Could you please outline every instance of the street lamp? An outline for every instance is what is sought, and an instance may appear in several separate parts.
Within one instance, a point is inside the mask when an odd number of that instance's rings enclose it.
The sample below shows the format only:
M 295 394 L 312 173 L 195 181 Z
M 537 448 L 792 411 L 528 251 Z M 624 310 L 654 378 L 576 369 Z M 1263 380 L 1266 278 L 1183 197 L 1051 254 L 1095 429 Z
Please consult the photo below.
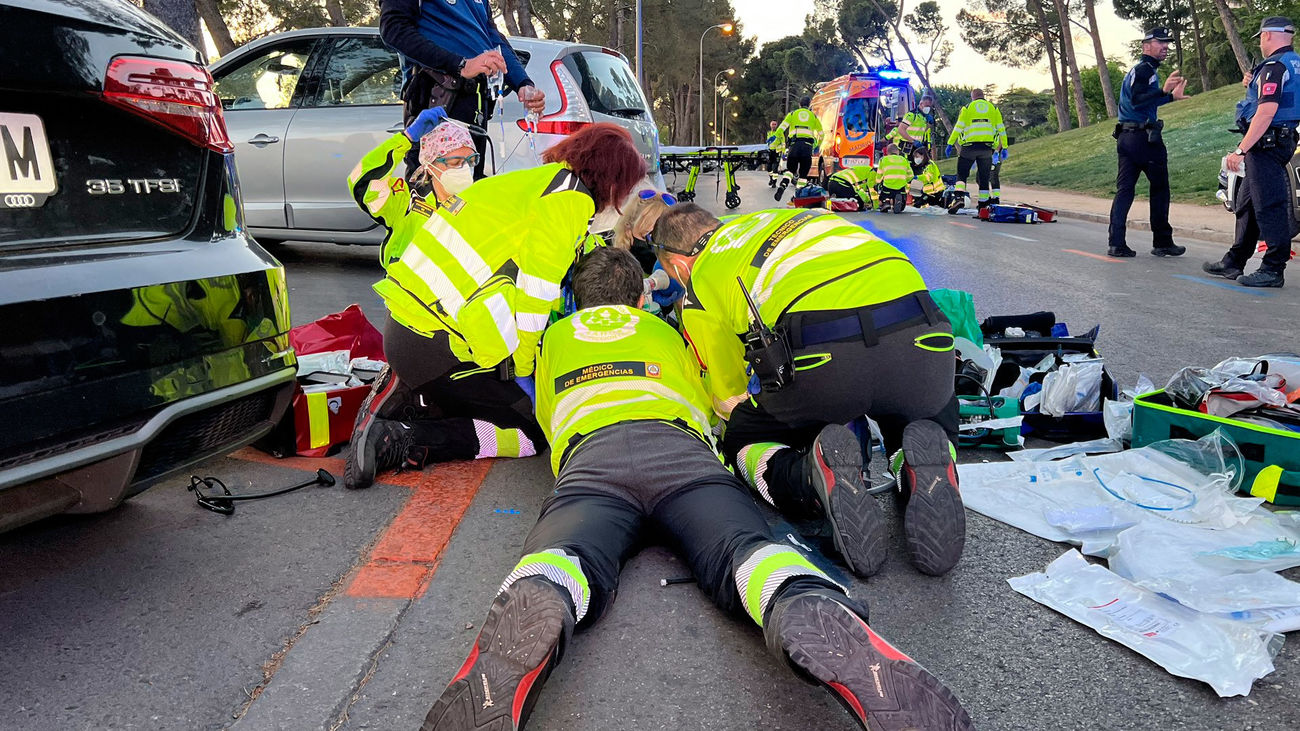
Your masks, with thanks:
M 702 33 L 699 43 L 699 133 L 700 146 L 704 147 L 704 127 L 703 116 L 704 108 L 703 85 L 704 78 L 703 65 L 703 41 L 708 32 L 714 29 L 720 29 L 723 35 L 729 34 L 733 31 L 734 27 L 732 23 L 721 23 L 709 27 Z
M 726 101 L 738 102 L 740 98 L 736 95 L 732 95 L 728 98 L 724 98 L 723 103 L 722 139 L 722 145 L 726 145 Z M 732 112 L 732 118 L 738 118 L 738 112 Z
M 729 76 L 734 76 L 737 71 L 733 68 L 729 68 L 721 71 L 714 77 L 713 84 L 713 96 L 712 94 L 713 103 L 714 127 L 717 128 L 717 115 L 718 111 L 717 88 L 719 79 L 725 74 Z

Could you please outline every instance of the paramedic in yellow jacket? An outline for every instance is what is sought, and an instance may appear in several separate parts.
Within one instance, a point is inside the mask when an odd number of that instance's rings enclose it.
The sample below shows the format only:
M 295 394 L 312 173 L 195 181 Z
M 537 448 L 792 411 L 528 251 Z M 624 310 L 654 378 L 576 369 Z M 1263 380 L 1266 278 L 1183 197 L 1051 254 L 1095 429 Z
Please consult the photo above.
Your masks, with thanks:
M 948 140 L 949 152 L 955 146 L 960 147 L 956 187 L 958 201 L 967 195 L 966 186 L 971 167 L 977 167 L 978 203 L 981 208 L 989 205 L 991 172 L 995 153 L 1001 157 L 1009 144 L 1001 112 L 995 105 L 984 99 L 984 90 L 977 88 L 971 91 L 971 102 L 962 109 Z
M 910 154 L 911 166 L 916 179 L 922 186 L 922 195 L 914 198 L 914 205 L 919 208 L 928 205 L 941 205 L 944 191 L 946 186 L 939 168 L 930 158 L 928 148 L 914 148 Z
M 786 154 L 787 170 L 781 179 L 774 198 L 779 201 L 787 188 L 792 182 L 796 184 L 796 188 L 806 186 L 813 156 L 820 145 L 824 131 L 820 119 L 809 109 L 811 97 L 806 97 L 801 100 L 801 107 L 789 113 L 778 128 L 777 133 L 784 139 Z
M 725 224 L 697 205 L 678 203 L 658 218 L 650 239 L 666 272 L 687 287 L 681 313 L 681 327 L 702 365 L 713 409 L 726 421 L 721 451 L 763 500 L 796 517 L 825 517 L 836 546 L 851 570 L 864 577 L 875 572 L 883 562 L 889 530 L 862 480 L 862 456 L 858 440 L 844 425 L 865 414 L 879 423 L 906 508 L 902 526 L 913 564 L 924 573 L 938 575 L 949 571 L 961 555 L 965 534 L 964 510 L 957 488 L 953 443 L 958 425 L 953 383 L 953 339 L 949 322 L 934 304 L 919 273 L 902 252 L 856 225 L 826 211 L 764 211 L 729 219 Z M 791 380 L 779 389 L 757 383 L 746 371 L 756 365 L 748 343 L 752 317 L 738 278 L 756 302 L 764 325 L 783 335 L 793 356 Z
M 850 199 L 858 202 L 860 210 L 868 211 L 874 209 L 879 201 L 876 191 L 878 176 L 874 167 L 867 165 L 849 167 L 833 173 L 828 179 L 827 190 L 832 198 Z
M 611 124 L 593 124 L 549 149 L 538 167 L 484 179 L 443 201 L 428 217 L 412 209 L 409 185 L 398 172 L 412 143 L 435 129 L 442 110 L 425 110 L 409 127 L 366 155 L 348 179 L 356 202 L 388 230 L 386 277 L 374 286 L 391 313 L 385 332 L 385 353 L 389 363 L 358 415 L 346 461 L 344 485 L 353 489 L 369 487 L 377 472 L 405 465 L 416 467 L 432 462 L 500 456 L 529 456 L 545 448 L 545 437 L 532 415 L 531 397 L 535 347 L 552 314 L 562 309 L 561 283 L 587 237 L 594 218 L 608 219 L 645 174 L 645 164 L 625 129 Z

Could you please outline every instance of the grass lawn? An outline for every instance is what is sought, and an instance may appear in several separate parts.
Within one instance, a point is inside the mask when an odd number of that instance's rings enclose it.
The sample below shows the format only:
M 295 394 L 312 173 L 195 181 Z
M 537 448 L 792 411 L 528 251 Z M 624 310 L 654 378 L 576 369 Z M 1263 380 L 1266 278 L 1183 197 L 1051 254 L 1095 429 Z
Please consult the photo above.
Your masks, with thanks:
M 1221 158 L 1239 142 L 1240 136 L 1226 130 L 1233 125 L 1235 103 L 1243 97 L 1240 85 L 1233 85 L 1160 107 L 1160 118 L 1165 120 L 1164 141 L 1168 149 L 1172 200 L 1205 205 L 1219 205 L 1214 197 Z M 1033 185 L 1075 191 L 1109 198 L 1114 196 L 1117 165 L 1113 119 L 1090 126 L 1013 145 L 1008 159 L 1002 166 L 1001 179 L 1004 184 Z M 1147 190 L 1146 177 L 1140 177 L 1136 192 L 1143 197 Z M 955 162 L 943 163 L 944 172 L 955 172 Z

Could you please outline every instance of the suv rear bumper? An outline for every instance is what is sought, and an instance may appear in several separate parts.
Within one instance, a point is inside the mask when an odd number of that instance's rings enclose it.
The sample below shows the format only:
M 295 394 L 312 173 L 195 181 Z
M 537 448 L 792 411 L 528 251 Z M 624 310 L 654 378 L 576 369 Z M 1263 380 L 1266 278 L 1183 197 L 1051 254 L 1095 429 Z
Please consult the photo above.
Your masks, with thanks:
M 62 512 L 89 513 L 107 510 L 166 476 L 205 459 L 243 447 L 269 432 L 288 409 L 294 391 L 295 369 L 291 367 L 244 382 L 177 401 L 156 412 L 134 431 L 41 459 L 28 461 L 0 473 L 0 531 Z

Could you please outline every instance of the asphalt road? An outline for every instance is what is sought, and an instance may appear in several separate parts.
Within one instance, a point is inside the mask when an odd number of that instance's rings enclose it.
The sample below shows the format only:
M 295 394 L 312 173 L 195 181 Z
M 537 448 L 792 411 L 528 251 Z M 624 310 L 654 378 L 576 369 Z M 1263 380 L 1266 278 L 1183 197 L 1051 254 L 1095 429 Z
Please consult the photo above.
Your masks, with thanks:
M 0 537 L 0 728 L 36 731 L 80 729 L 413 729 L 459 665 L 503 576 L 510 569 L 552 481 L 545 458 L 439 467 L 358 493 L 320 487 L 241 506 L 229 519 L 198 509 L 180 477 L 156 487 L 108 515 L 50 520 Z M 1300 727 L 1300 650 L 1288 643 L 1248 698 L 1220 699 L 1204 684 L 1170 676 L 1148 660 L 1012 591 L 1005 579 L 1040 570 L 1067 549 L 970 513 L 966 555 L 951 575 L 935 580 L 909 568 L 898 545 L 881 575 L 852 589 L 871 603 L 873 627 L 948 682 L 983 729 L 1292 729 Z M 1032 226 L 985 224 L 969 218 L 913 213 L 849 216 L 905 250 L 932 285 L 972 291 L 981 316 L 1051 310 L 1078 332 L 1101 323 L 1101 349 L 1122 385 L 1131 385 L 1140 371 L 1161 383 L 1182 365 L 1212 365 L 1227 356 L 1297 349 L 1300 280 L 1284 290 L 1251 291 L 1200 275 L 1199 262 L 1219 256 L 1222 246 L 1188 241 L 1189 255 L 1173 261 L 1146 256 L 1150 234 L 1130 234 L 1138 259 L 1106 260 L 1103 226 L 1068 221 Z M 744 621 L 720 615 L 692 585 L 661 587 L 658 580 L 689 573 L 669 552 L 651 547 L 627 565 L 615 607 L 599 626 L 576 637 L 533 714 L 532 730 L 852 728 L 851 720 L 829 696 L 796 680 L 764 649 L 759 632 Z M 288 267 L 294 320 L 301 324 L 356 301 L 381 326 L 384 311 L 368 285 L 378 276 L 374 249 L 291 243 L 276 252 Z M 318 464 L 339 472 L 338 461 L 271 460 L 246 451 L 193 470 L 222 477 L 234 489 L 268 488 L 295 482 Z M 760 175 L 741 175 L 746 212 L 770 202 Z M 963 452 L 963 461 L 989 458 L 987 453 Z

